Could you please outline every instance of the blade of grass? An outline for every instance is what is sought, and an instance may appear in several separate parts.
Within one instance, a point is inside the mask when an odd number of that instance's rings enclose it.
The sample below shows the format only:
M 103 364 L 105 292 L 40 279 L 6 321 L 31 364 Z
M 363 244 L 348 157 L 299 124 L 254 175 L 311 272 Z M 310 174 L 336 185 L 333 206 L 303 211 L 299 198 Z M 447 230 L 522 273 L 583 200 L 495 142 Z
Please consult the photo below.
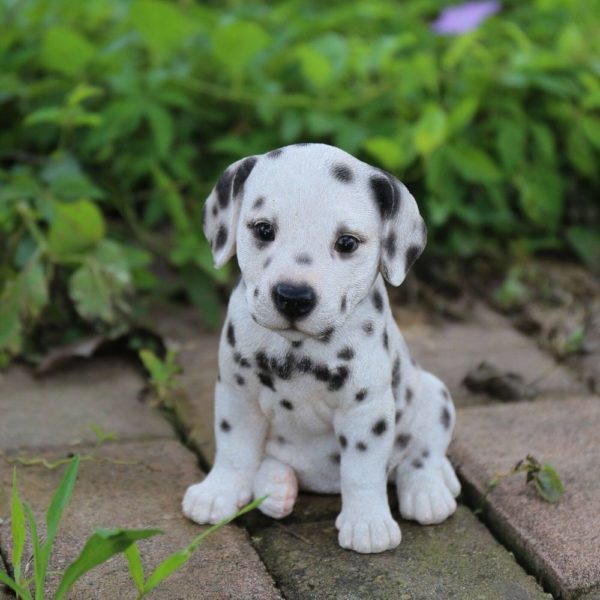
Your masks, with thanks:
M 12 544 L 12 560 L 14 580 L 17 584 L 21 584 L 21 567 L 23 551 L 26 537 L 26 529 L 24 512 L 22 503 L 19 498 L 17 485 L 16 468 L 13 468 L 11 507 L 11 522 Z
M 143 592 L 145 579 L 143 565 L 137 544 L 133 543 L 126 549 L 124 553 L 128 563 L 128 567 L 130 575 L 139 593 Z
M 40 570 L 41 564 L 41 550 L 39 537 L 37 531 L 37 526 L 33 512 L 29 504 L 25 503 L 23 504 L 32 542 L 33 553 L 35 588 L 35 600 L 43 600 L 45 576 Z
M 151 574 L 145 583 L 143 593 L 139 596 L 140 598 L 154 588 L 187 562 L 200 543 L 207 537 L 220 528 L 246 513 L 254 509 L 262 503 L 267 496 L 263 496 L 249 504 L 233 515 L 220 521 L 203 532 L 199 535 L 186 547 L 174 553 L 161 562 Z
M 14 591 L 17 595 L 19 597 L 23 598 L 23 600 L 31 600 L 31 595 L 28 589 L 20 585 L 8 575 L 2 571 L 0 571 L 0 581 Z
M 95 532 L 88 539 L 77 559 L 71 563 L 65 572 L 53 600 L 62 600 L 76 581 L 91 569 L 106 561 L 116 554 L 123 552 L 138 540 L 147 538 L 163 533 L 161 530 L 153 529 L 129 530 L 117 529 L 101 530 Z

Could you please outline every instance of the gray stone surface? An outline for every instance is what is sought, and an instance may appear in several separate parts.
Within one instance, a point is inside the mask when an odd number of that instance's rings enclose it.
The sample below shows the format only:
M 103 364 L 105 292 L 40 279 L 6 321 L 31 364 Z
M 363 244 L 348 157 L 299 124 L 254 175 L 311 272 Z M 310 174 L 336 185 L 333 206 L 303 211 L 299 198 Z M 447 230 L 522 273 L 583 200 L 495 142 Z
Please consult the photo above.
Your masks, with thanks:
M 116 433 L 120 439 L 134 439 L 173 436 L 172 429 L 158 411 L 144 407 L 137 396 L 144 384 L 140 375 L 129 363 L 117 358 L 99 358 L 79 363 L 48 376 L 36 377 L 25 367 L 17 365 L 0 374 L 0 450 L 10 450 L 20 448 L 39 448 L 84 443 L 93 443 L 97 438 L 89 426 L 95 424 L 110 432 Z
M 508 552 L 499 545 L 481 523 L 465 507 L 460 507 L 457 513 L 442 525 L 431 527 L 424 527 L 405 522 L 401 523 L 403 540 L 396 550 L 376 555 L 362 555 L 341 549 L 337 543 L 337 533 L 332 520 L 314 522 L 274 524 L 252 532 L 252 541 L 283 594 L 288 600 L 353 599 L 382 599 L 399 600 L 434 599 L 444 600 L 453 599 L 518 600 L 548 598 L 534 580 L 525 573 Z
M 455 439 L 451 448 L 451 455 L 465 484 L 465 491 L 475 505 L 483 507 L 485 519 L 508 548 L 512 549 L 529 569 L 544 580 L 549 589 L 565 598 L 600 598 L 600 398 L 596 397 L 570 398 L 532 403 L 469 408 L 459 411 Z M 505 480 L 484 498 L 489 480 L 497 474 L 508 470 L 528 453 L 556 467 L 565 485 L 564 495 L 557 504 L 549 504 L 540 499 L 531 485 L 526 486 L 523 473 Z
M 166 534 L 139 543 L 147 575 L 151 569 L 170 553 L 187 545 L 203 529 L 183 518 L 180 509 L 181 496 L 186 486 L 201 477 L 194 456 L 176 441 L 166 439 L 109 444 L 97 451 L 95 461 L 82 462 L 72 501 L 68 507 L 58 534 L 51 570 L 61 570 L 76 557 L 88 535 L 97 527 L 157 527 L 164 530 Z M 249 542 L 245 531 L 232 524 L 211 536 L 196 551 L 187 565 L 148 596 L 159 599 L 234 599 L 245 598 L 258 600 L 280 598 L 271 580 Z M 126 563 L 123 557 L 119 556 L 87 574 L 76 587 L 71 597 L 78 600 L 100 600 L 135 597 L 133 584 L 129 580 Z M 19 484 L 22 496 L 31 503 L 38 520 L 43 520 L 43 513 L 62 474 L 62 469 L 49 470 L 42 466 L 18 467 Z M 56 458 L 65 454 L 69 448 L 43 453 L 46 458 Z M 10 469 L 3 469 L 1 482 L 6 488 L 10 484 Z M 8 538 L 7 524 L 2 532 L 4 539 Z M 55 586 L 58 580 L 54 577 L 49 587 Z

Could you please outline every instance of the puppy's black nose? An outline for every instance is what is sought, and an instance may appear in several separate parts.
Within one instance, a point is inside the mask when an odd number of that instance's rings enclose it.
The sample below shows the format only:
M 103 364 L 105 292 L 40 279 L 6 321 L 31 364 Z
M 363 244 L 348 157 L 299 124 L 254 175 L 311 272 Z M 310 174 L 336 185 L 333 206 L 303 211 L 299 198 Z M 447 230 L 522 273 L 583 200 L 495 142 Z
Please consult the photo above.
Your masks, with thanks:
M 297 285 L 285 283 L 278 283 L 272 289 L 272 296 L 275 306 L 280 313 L 286 317 L 293 320 L 307 316 L 313 309 L 316 303 L 316 294 L 313 288 L 307 285 Z

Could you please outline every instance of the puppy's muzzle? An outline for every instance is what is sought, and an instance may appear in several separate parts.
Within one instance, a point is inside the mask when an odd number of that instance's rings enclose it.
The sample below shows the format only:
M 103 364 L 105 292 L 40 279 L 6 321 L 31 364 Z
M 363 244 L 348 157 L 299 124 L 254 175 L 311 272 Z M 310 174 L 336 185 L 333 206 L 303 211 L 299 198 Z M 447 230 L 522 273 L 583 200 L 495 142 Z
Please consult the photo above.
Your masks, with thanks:
M 307 285 L 299 285 L 287 283 L 279 283 L 272 287 L 272 296 L 273 302 L 278 311 L 285 317 L 293 321 L 305 317 L 312 311 L 316 304 L 316 294 L 313 288 Z

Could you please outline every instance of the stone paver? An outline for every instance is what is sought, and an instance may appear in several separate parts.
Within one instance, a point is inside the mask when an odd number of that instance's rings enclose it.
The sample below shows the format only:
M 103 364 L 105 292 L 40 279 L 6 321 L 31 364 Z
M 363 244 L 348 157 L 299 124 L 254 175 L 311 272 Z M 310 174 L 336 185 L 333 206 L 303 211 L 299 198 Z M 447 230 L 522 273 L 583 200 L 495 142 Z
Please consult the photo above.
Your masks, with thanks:
M 16 366 L 0 375 L 0 491 L 0 535 L 7 550 L 10 530 L 7 522 L 10 479 L 14 458 L 61 458 L 76 452 L 111 459 L 82 462 L 75 493 L 58 536 L 53 569 L 62 570 L 79 552 L 85 540 L 95 527 L 160 527 L 167 534 L 140 543 L 147 571 L 171 552 L 187 545 L 203 529 L 182 517 L 180 503 L 185 488 L 202 477 L 195 456 L 183 447 L 160 412 L 137 400 L 144 381 L 132 366 L 114 357 L 91 360 L 41 379 L 34 378 L 28 369 Z M 194 555 L 189 564 L 155 592 L 152 597 L 173 599 L 214 598 L 280 598 L 243 529 L 231 524 L 212 537 Z M 86 600 L 134 597 L 134 589 L 128 579 L 124 558 L 117 557 L 84 577 L 73 597 Z M 40 521 L 58 482 L 63 468 L 52 470 L 40 465 L 26 467 L 17 461 L 21 495 L 30 502 Z M 94 449 L 95 435 L 88 427 L 92 423 L 118 435 L 118 440 Z
M 468 408 L 459 411 L 456 434 L 451 449 L 451 455 L 465 484 L 465 491 L 475 505 L 484 507 L 486 520 L 506 546 L 514 551 L 528 568 L 544 580 L 549 589 L 565 598 L 600 598 L 600 397 L 587 397 L 518 404 Z M 523 473 L 506 480 L 484 498 L 487 482 L 498 473 L 507 471 L 528 453 L 555 466 L 566 485 L 564 495 L 557 504 L 549 504 L 540 499 L 531 486 L 525 486 Z
M 374 599 L 406 600 L 429 599 L 444 600 L 453 599 L 518 600 L 548 598 L 534 580 L 518 566 L 511 555 L 497 543 L 486 529 L 469 510 L 461 506 L 457 513 L 441 526 L 425 527 L 406 522 L 401 523 L 403 539 L 397 550 L 376 555 L 362 555 L 341 549 L 337 543 L 337 531 L 332 520 L 313 522 L 274 524 L 252 532 L 252 541 L 287 600 L 354 599 Z
M 140 375 L 129 363 L 117 358 L 100 358 L 77 364 L 54 375 L 34 378 L 28 369 L 17 365 L 5 372 L 0 372 L 0 449 L 5 451 L 22 447 L 46 447 L 82 443 L 92 443 L 97 439 L 89 425 L 94 424 L 117 434 L 120 439 L 133 439 L 172 436 L 172 429 L 159 412 L 145 407 L 138 399 L 138 394 L 144 383 Z

